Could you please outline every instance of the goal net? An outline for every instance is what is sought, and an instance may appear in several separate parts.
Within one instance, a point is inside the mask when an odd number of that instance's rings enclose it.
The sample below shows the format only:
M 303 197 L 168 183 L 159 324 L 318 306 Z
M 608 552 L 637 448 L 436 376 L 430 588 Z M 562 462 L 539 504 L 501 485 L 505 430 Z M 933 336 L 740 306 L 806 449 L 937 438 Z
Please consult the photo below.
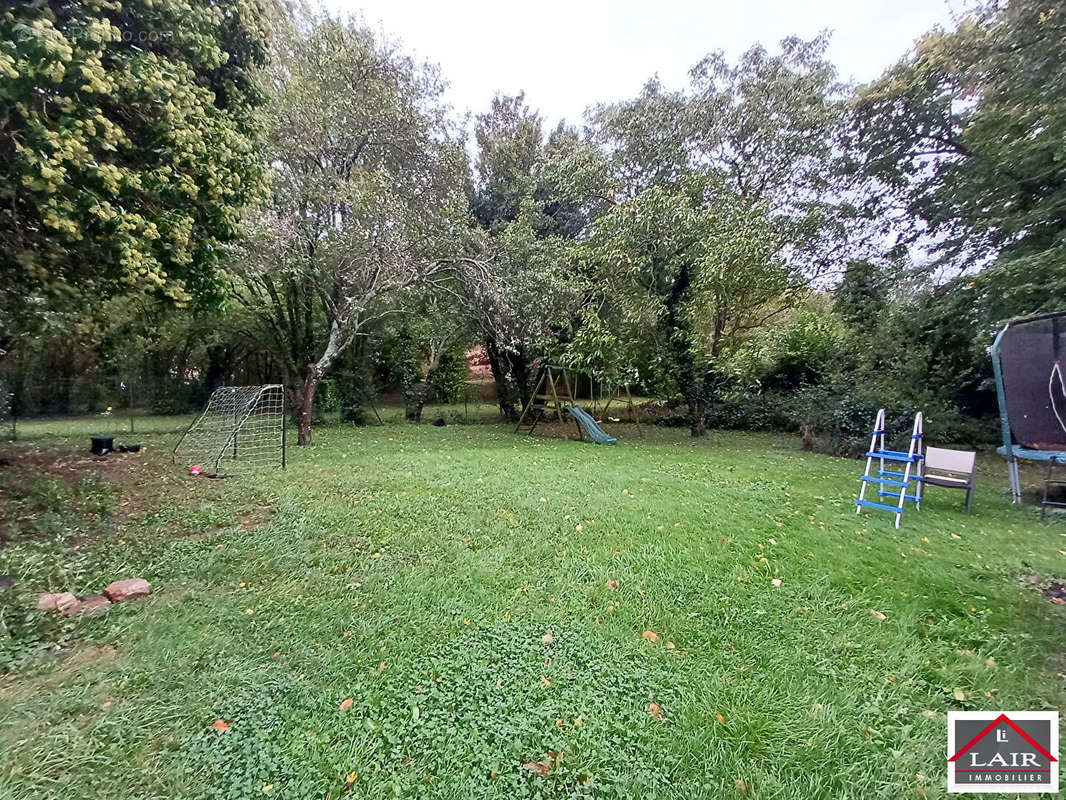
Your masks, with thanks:
M 215 475 L 245 473 L 276 466 L 285 467 L 284 416 L 285 412 L 283 386 L 271 385 L 236 387 L 220 387 L 213 392 L 204 410 L 193 422 L 175 446 L 173 453 L 175 462 L 189 466 L 200 465 L 206 473 Z

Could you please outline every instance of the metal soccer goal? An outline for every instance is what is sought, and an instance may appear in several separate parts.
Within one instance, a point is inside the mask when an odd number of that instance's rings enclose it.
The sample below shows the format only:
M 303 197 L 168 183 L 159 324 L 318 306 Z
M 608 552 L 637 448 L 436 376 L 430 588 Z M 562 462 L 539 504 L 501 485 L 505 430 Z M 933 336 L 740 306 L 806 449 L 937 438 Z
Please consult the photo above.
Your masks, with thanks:
M 212 393 L 204 410 L 193 422 L 179 440 L 173 451 L 174 462 L 202 466 L 204 472 L 213 475 L 244 473 L 276 466 L 285 467 L 285 450 L 286 414 L 283 385 L 270 385 L 235 387 L 220 387 Z

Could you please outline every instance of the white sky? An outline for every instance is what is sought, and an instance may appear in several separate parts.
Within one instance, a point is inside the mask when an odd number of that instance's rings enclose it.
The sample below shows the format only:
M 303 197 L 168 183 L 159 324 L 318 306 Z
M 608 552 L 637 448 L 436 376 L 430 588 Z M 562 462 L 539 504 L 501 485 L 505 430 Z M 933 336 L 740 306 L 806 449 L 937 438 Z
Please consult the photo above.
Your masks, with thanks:
M 710 51 L 723 49 L 732 60 L 757 41 L 774 51 L 779 40 L 792 33 L 809 39 L 827 27 L 832 33 L 829 55 L 845 80 L 869 81 L 902 56 L 919 36 L 937 24 L 950 25 L 952 13 L 963 9 L 964 0 L 615 0 L 544 0 L 524 4 L 511 0 L 324 0 L 328 9 L 362 15 L 368 24 L 400 42 L 417 58 L 439 64 L 450 86 L 447 97 L 458 113 L 485 111 L 495 93 L 514 94 L 523 89 L 531 106 L 540 109 L 549 128 L 562 118 L 579 124 L 586 106 L 633 97 L 649 77 L 658 74 L 669 89 L 685 85 L 687 70 Z

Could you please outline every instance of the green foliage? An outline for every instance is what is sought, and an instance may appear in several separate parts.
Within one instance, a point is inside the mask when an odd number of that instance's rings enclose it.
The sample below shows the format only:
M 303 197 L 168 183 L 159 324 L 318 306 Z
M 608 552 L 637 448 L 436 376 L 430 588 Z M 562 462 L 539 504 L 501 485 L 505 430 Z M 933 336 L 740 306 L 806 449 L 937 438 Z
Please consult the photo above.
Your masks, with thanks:
M 1062 42 L 1066 32 L 1066 11 L 1057 0 L 1013 0 L 1009 3 L 983 2 L 961 19 L 954 31 L 934 31 L 921 39 L 912 54 L 858 93 L 854 122 L 864 173 L 878 184 L 876 212 L 900 232 L 933 237 L 942 262 L 958 268 L 982 266 L 995 259 L 987 287 L 995 318 L 1051 309 L 1066 292 L 1063 264 L 1066 245 L 1066 223 L 1060 210 L 1066 200 L 1066 164 L 1061 157 L 1061 143 L 1066 135 L 1066 62 L 1062 57 Z
M 498 95 L 493 99 L 490 112 L 478 116 L 475 132 L 478 153 L 476 161 L 477 184 L 471 202 L 472 212 L 482 226 L 493 232 L 516 218 L 523 200 L 533 190 L 533 170 L 542 157 L 543 138 L 541 117 L 526 105 L 523 93 L 512 97 Z
M 23 307 L 31 302 L 30 316 L 74 292 L 95 298 L 114 291 L 154 292 L 179 302 L 215 294 L 220 243 L 234 239 L 243 207 L 260 197 L 263 174 L 251 111 L 262 100 L 253 75 L 264 62 L 266 0 L 152 2 L 144 0 L 120 3 L 108 0 L 90 3 L 23 3 L 13 5 L 0 19 L 0 201 L 0 301 L 7 328 L 0 332 L 0 349 L 28 317 Z
M 771 324 L 757 332 L 726 355 L 719 369 L 721 374 L 729 379 L 735 391 L 745 393 L 761 390 L 792 391 L 805 384 L 817 384 L 840 369 L 846 345 L 847 328 L 827 304 L 825 295 L 813 295 L 807 302 L 781 313 Z
M 719 176 L 728 189 L 749 203 L 763 203 L 780 237 L 781 254 L 796 268 L 814 275 L 834 265 L 845 242 L 853 209 L 835 196 L 844 174 L 838 139 L 844 123 L 844 93 L 831 63 L 826 60 L 827 35 L 807 41 L 792 36 L 781 41 L 779 53 L 770 54 L 759 44 L 743 53 L 736 64 L 729 63 L 722 52 L 711 53 L 691 70 L 691 87 L 684 91 L 667 91 L 657 79 L 650 80 L 636 99 L 596 108 L 592 117 L 594 139 L 610 152 L 616 186 L 610 188 L 629 198 L 653 185 L 670 185 L 693 171 L 707 170 Z
M 466 348 L 464 342 L 457 342 L 449 349 L 443 351 L 440 355 L 437 367 L 428 378 L 429 388 L 437 402 L 445 404 L 453 404 L 462 402 L 465 397 L 469 372 L 469 364 L 466 357 Z
M 595 297 L 570 348 L 571 362 L 596 374 L 619 375 L 623 364 L 649 364 L 651 380 L 669 378 L 691 407 L 693 435 L 702 433 L 704 409 L 716 392 L 721 357 L 783 308 L 782 300 L 791 283 L 787 268 L 776 258 L 777 244 L 773 227 L 762 205 L 749 203 L 714 180 L 694 175 L 676 187 L 654 186 L 604 215 L 584 250 L 590 284 L 587 291 Z

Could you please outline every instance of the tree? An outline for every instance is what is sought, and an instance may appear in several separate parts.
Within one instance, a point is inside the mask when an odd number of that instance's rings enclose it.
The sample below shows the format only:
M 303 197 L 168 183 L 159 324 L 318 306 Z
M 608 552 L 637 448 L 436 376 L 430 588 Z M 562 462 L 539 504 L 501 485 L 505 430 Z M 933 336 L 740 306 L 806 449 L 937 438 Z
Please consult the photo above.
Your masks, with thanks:
M 876 325 L 878 315 L 886 309 L 889 301 L 889 292 L 894 278 L 899 276 L 890 273 L 878 264 L 858 259 L 848 264 L 841 281 L 837 286 L 834 293 L 836 310 L 846 324 L 855 329 Z
M 788 305 L 782 301 L 790 287 L 790 274 L 778 256 L 777 234 L 764 207 L 728 190 L 716 178 L 690 174 L 674 187 L 652 186 L 601 217 L 585 250 L 595 295 L 587 307 L 590 320 L 579 330 L 572 351 L 589 359 L 589 351 L 609 351 L 605 359 L 645 361 L 671 380 L 687 401 L 692 436 L 705 433 L 707 404 L 716 395 L 716 362 L 726 349 L 733 346 Z M 621 359 L 617 353 L 631 352 Z
M 694 116 L 691 101 L 684 93 L 666 91 L 657 78 L 648 81 L 637 98 L 611 105 L 596 106 L 591 115 L 593 141 L 610 155 L 611 179 L 610 191 L 621 199 L 631 198 L 654 185 L 666 185 L 678 180 L 695 165 L 694 154 L 689 146 L 694 133 Z
M 315 391 L 333 363 L 371 322 L 402 311 L 405 292 L 440 279 L 466 245 L 467 208 L 463 176 L 465 157 L 439 100 L 442 86 L 433 68 L 417 65 L 389 44 L 376 41 L 369 30 L 328 18 L 309 20 L 306 34 L 293 34 L 278 55 L 273 98 L 264 115 L 273 181 L 272 199 L 253 225 L 253 235 L 240 271 L 241 298 L 259 314 L 265 341 L 281 359 L 297 419 L 299 444 L 309 444 Z
M 516 419 L 528 399 L 533 358 L 549 353 L 570 321 L 571 311 L 577 307 L 581 299 L 569 275 L 571 241 L 559 236 L 538 236 L 531 220 L 540 214 L 533 199 L 527 196 L 516 219 L 502 228 L 493 241 L 493 257 L 476 268 L 464 270 L 460 281 L 462 301 L 485 345 L 496 387 L 499 407 L 505 418 Z
M 514 97 L 496 96 L 489 113 L 479 116 L 475 133 L 478 146 L 472 213 L 490 237 L 494 257 L 480 270 L 466 271 L 463 286 L 463 300 L 477 327 L 489 359 L 501 412 L 507 419 L 515 419 L 528 398 L 532 361 L 553 337 L 553 327 L 566 324 L 566 303 L 572 299 L 566 280 L 566 236 L 576 235 L 585 224 L 578 209 L 558 196 L 552 182 L 540 180 L 546 156 L 540 117 L 526 105 L 523 94 Z M 568 153 L 573 147 L 575 135 L 562 126 L 551 135 L 548 146 L 552 154 Z
M 264 62 L 268 0 L 175 0 L 165 3 L 133 0 L 122 3 L 17 3 L 0 18 L 0 358 L 17 334 L 47 309 L 67 307 L 72 296 L 99 297 L 119 292 L 150 292 L 180 303 L 214 294 L 221 244 L 235 239 L 242 209 L 260 196 L 263 168 L 257 152 L 252 110 L 262 99 L 254 77 Z
M 409 313 L 393 318 L 386 323 L 382 345 L 383 361 L 391 379 L 400 386 L 405 401 L 405 419 L 421 423 L 424 406 L 432 393 L 445 402 L 454 402 L 456 393 L 461 398 L 467 375 L 466 347 L 471 339 L 470 322 L 452 293 L 437 291 L 420 292 L 407 302 Z
M 828 33 L 809 40 L 789 36 L 780 43 L 780 54 L 771 54 L 758 44 L 743 54 L 735 66 L 728 63 L 721 52 L 708 55 L 691 72 L 693 87 L 693 142 L 699 159 L 714 166 L 727 176 L 727 185 L 742 198 L 766 202 L 769 215 L 781 230 L 785 256 L 813 277 L 840 263 L 841 252 L 850 245 L 848 223 L 854 212 L 842 193 L 841 134 L 845 117 L 845 88 L 838 80 L 835 67 L 826 59 Z
M 734 66 L 720 52 L 709 54 L 690 71 L 691 85 L 686 91 L 667 92 L 656 79 L 649 82 L 636 99 L 609 106 L 598 106 L 592 117 L 594 137 L 610 153 L 618 197 L 630 198 L 653 185 L 670 185 L 694 170 L 718 173 L 730 191 L 751 203 L 763 203 L 771 220 L 780 231 L 781 255 L 813 277 L 839 261 L 841 250 L 852 245 L 849 229 L 854 212 L 840 188 L 843 175 L 840 140 L 844 119 L 844 88 L 837 80 L 835 68 L 824 57 L 829 38 L 824 35 L 809 41 L 791 37 L 781 41 L 781 53 L 771 55 L 759 45 L 747 50 Z
M 523 92 L 515 96 L 496 95 L 493 99 L 489 112 L 478 116 L 474 134 L 478 149 L 475 167 L 476 180 L 471 205 L 475 218 L 489 233 L 494 233 L 517 217 L 523 198 L 533 190 L 533 170 L 542 156 L 543 136 L 541 117 L 526 105 Z
M 934 30 L 920 40 L 911 54 L 857 94 L 852 124 L 859 149 L 858 175 L 874 184 L 869 213 L 885 221 L 904 244 L 923 244 L 935 254 L 933 266 L 963 271 L 988 267 L 976 280 L 993 319 L 1055 308 L 1066 293 L 1066 163 L 1060 155 L 1066 132 L 1066 66 L 1062 43 L 1066 35 L 1066 10 L 1057 0 L 1012 0 L 1008 2 L 984 2 L 959 21 L 955 31 Z

